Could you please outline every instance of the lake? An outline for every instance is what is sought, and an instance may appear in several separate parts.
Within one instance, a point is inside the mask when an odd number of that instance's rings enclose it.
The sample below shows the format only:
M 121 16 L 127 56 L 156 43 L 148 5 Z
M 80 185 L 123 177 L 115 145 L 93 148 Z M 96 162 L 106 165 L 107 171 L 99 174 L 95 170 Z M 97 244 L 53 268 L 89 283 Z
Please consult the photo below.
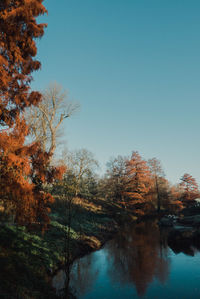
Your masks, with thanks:
M 127 226 L 101 249 L 86 256 L 76 261 L 73 265 L 71 272 L 70 285 L 73 292 L 77 298 L 84 299 L 140 298 L 165 299 L 165 298 L 190 299 L 200 298 L 200 254 L 196 247 L 192 245 L 186 247 L 181 250 L 180 247 L 171 249 L 168 245 L 167 238 L 168 230 L 160 230 L 156 220 L 143 222 L 133 226 Z

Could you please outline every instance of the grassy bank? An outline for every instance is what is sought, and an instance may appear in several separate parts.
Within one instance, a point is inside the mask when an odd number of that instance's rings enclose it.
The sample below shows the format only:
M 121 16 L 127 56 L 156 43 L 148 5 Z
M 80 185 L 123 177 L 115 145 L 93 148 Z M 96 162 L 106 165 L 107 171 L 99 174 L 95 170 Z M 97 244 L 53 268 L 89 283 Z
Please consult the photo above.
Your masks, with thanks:
M 51 216 L 51 222 L 47 230 L 43 236 L 40 231 L 29 232 L 23 227 L 18 227 L 12 224 L 6 223 L 2 223 L 0 227 L 0 262 L 1 266 L 0 271 L 0 290 L 1 298 L 18 298 L 22 299 L 27 298 L 56 298 L 55 293 L 51 286 L 51 276 L 64 264 L 64 253 L 66 242 L 66 236 L 68 228 L 67 223 L 68 221 L 64 203 L 61 198 L 57 198 L 52 208 Z M 104 200 L 96 200 L 90 201 L 76 198 L 72 204 L 72 217 L 69 242 L 69 257 L 71 263 L 75 259 L 101 247 L 119 228 L 120 223 L 127 221 L 127 217 L 132 218 L 118 205 L 113 203 L 109 203 Z

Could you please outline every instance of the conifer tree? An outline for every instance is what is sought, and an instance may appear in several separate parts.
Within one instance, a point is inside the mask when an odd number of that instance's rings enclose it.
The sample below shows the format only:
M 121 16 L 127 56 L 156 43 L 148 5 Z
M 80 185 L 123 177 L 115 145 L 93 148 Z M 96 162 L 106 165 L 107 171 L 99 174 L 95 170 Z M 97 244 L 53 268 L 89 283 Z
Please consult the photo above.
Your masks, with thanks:
M 23 117 L 24 109 L 32 105 L 37 105 L 41 99 L 40 93 L 36 91 L 30 91 L 30 85 L 32 78 L 31 74 L 40 68 L 40 62 L 33 58 L 37 55 L 37 49 L 35 40 L 42 37 L 46 24 L 38 24 L 36 20 L 37 17 L 47 12 L 45 8 L 42 4 L 43 0 L 1 0 L 0 5 L 0 197 L 4 207 L 9 209 L 15 216 L 15 221 L 20 224 L 26 224 L 37 221 L 48 223 L 48 218 L 49 204 L 53 199 L 50 195 L 42 191 L 42 184 L 47 181 L 51 181 L 56 174 L 60 174 L 62 169 L 48 168 L 49 155 L 41 150 L 39 142 L 25 146 L 25 137 L 29 134 L 29 129 Z
M 197 183 L 195 179 L 189 174 L 185 173 L 181 178 L 181 181 L 180 186 L 182 187 L 183 191 L 183 200 L 185 200 L 187 202 L 191 200 L 193 200 L 199 196 L 198 184 Z
M 126 172 L 127 178 L 126 191 L 125 193 L 128 198 L 128 202 L 130 206 L 135 205 L 137 205 L 137 207 L 141 206 L 146 203 L 146 195 L 147 195 L 150 188 L 150 183 L 151 179 L 150 176 L 150 172 L 146 161 L 143 160 L 137 151 L 132 153 L 131 159 L 127 162 Z

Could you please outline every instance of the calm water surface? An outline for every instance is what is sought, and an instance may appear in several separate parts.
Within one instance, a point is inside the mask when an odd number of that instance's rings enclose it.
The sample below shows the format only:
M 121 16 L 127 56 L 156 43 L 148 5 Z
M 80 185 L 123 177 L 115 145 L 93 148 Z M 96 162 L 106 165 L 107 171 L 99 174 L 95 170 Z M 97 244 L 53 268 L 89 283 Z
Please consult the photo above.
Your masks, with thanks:
M 175 253 L 167 246 L 167 231 L 161 232 L 155 221 L 153 221 L 139 224 L 133 227 L 126 228 L 111 241 L 106 244 L 104 248 L 76 261 L 73 266 L 71 274 L 71 286 L 77 298 L 84 299 L 141 298 L 163 299 L 168 298 L 187 299 L 200 298 L 200 252 L 193 246 L 184 249 L 185 255 L 180 248 L 173 250 L 180 253 Z

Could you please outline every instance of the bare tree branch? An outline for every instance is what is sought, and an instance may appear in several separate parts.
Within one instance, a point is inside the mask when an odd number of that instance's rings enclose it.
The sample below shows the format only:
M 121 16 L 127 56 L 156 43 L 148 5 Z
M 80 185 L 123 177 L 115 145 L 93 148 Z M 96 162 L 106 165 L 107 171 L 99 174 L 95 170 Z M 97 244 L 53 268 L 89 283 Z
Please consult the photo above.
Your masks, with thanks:
M 70 117 L 79 109 L 79 104 L 74 102 L 70 101 L 67 93 L 62 91 L 62 87 L 56 83 L 52 83 L 43 93 L 42 100 L 37 107 L 31 107 L 27 109 L 25 116 L 28 123 L 30 127 L 30 134 L 32 139 L 41 143 L 43 149 L 52 155 L 54 154 L 56 147 L 57 140 L 59 136 L 59 131 L 61 131 L 61 125 L 65 119 Z

